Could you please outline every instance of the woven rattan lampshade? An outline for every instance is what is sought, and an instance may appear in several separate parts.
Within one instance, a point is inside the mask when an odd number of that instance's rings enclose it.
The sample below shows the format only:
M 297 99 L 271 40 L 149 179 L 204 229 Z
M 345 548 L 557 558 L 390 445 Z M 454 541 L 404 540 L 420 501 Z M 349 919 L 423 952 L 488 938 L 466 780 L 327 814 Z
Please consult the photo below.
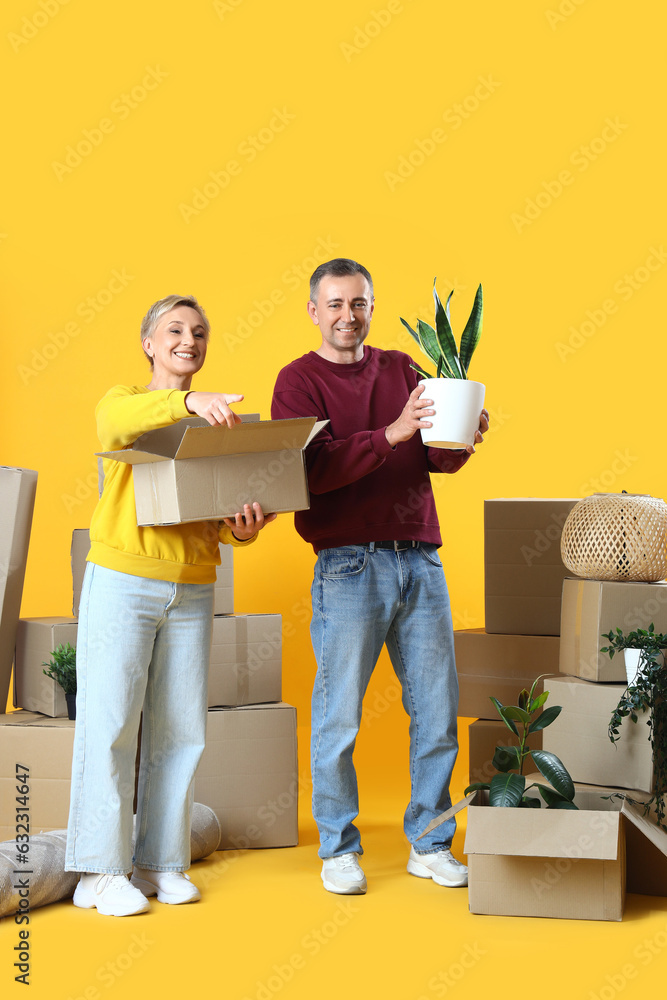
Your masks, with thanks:
M 662 500 L 647 495 L 617 494 L 596 494 L 581 500 L 571 510 L 564 525 L 561 538 L 561 554 L 565 566 L 576 576 L 599 580 L 656 582 L 664 579 L 667 574 L 667 504 Z

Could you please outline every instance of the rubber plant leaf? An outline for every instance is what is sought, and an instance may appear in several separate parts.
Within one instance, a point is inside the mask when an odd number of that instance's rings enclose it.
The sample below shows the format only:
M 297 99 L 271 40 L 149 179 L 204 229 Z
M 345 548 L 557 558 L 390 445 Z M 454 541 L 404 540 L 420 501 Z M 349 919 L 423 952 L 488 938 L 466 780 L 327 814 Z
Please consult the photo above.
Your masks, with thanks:
M 485 789 L 489 790 L 489 783 L 479 782 L 471 784 L 464 790 L 464 796 L 466 796 L 473 791 L 478 790 Z
M 465 327 L 461 339 L 461 344 L 460 359 L 462 368 L 464 373 L 464 377 L 467 377 L 468 368 L 474 352 L 479 342 L 482 330 L 483 310 L 483 304 L 482 285 L 480 284 L 477 289 L 472 310 Z
M 550 782 L 554 789 L 566 799 L 572 802 L 575 792 L 573 782 L 566 768 L 557 756 L 550 752 L 542 750 L 531 750 L 532 760 L 542 775 Z
M 561 706 L 552 706 L 545 709 L 530 726 L 528 732 L 530 734 L 542 730 L 551 724 L 558 716 L 561 712 L 562 708 Z
M 446 359 L 452 377 L 460 379 L 465 378 L 459 360 L 459 356 L 451 326 L 436 289 L 434 278 L 433 293 L 435 304 L 435 316 L 437 340 L 441 352 Z
M 527 724 L 530 722 L 530 713 L 523 709 L 517 706 L 506 706 L 504 709 L 504 717 Z
M 490 699 L 495 706 L 507 728 L 518 737 L 519 737 L 518 729 L 512 720 L 505 718 L 504 713 L 504 707 L 497 698 L 490 696 Z
M 508 772 L 513 769 L 519 770 L 521 765 L 519 748 L 515 746 L 499 746 L 496 747 L 492 762 L 493 767 L 498 771 L 503 772 Z
M 491 780 L 489 790 L 489 802 L 492 807 L 518 807 L 522 799 L 525 787 L 525 777 L 514 773 L 496 774 Z

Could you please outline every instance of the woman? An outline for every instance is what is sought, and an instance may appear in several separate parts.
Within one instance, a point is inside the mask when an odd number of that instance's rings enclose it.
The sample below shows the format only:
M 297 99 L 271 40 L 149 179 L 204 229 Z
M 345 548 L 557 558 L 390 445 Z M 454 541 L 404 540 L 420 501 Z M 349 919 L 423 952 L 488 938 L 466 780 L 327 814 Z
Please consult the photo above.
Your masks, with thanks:
M 104 488 L 90 525 L 91 546 L 81 598 L 77 648 L 77 719 L 74 743 L 66 870 L 82 872 L 73 904 L 120 917 L 149 909 L 147 896 L 157 894 L 158 902 L 181 903 L 199 900 L 199 892 L 185 873 L 190 863 L 190 820 L 193 778 L 205 743 L 208 669 L 213 609 L 213 588 L 219 543 L 248 544 L 276 514 L 265 517 L 258 502 L 222 522 L 202 522 L 153 527 L 137 527 L 131 464 L 106 460 Z M 96 410 L 99 437 L 104 451 L 127 447 L 142 434 L 196 413 L 213 425 L 233 426 L 241 420 L 228 406 L 244 396 L 190 390 L 191 380 L 204 364 L 210 327 L 204 312 L 193 297 L 169 296 L 153 304 L 141 324 L 141 343 L 153 369 L 149 386 L 116 386 L 103 397 Z M 143 717 L 134 860 L 131 848 L 136 743 L 142 709 Z

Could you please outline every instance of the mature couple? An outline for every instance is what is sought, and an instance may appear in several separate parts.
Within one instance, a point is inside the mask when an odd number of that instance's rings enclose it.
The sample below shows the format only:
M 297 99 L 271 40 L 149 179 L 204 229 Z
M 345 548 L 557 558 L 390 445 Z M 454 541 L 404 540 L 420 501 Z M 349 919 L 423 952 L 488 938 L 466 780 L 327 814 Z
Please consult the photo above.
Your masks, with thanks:
M 407 871 L 446 886 L 467 885 L 467 869 L 450 855 L 454 820 L 416 841 L 431 819 L 449 805 L 449 783 L 457 752 L 456 717 L 458 695 L 449 600 L 437 548 L 442 543 L 428 472 L 456 472 L 475 447 L 460 452 L 425 448 L 417 432 L 433 414 L 406 355 L 365 346 L 374 306 L 372 279 L 365 267 L 340 257 L 318 267 L 311 278 L 308 313 L 321 332 L 321 346 L 281 370 L 274 391 L 271 417 L 317 416 L 330 422 L 306 450 L 311 509 L 295 514 L 296 529 L 318 552 L 312 591 L 313 613 L 311 632 L 317 664 L 312 713 L 313 812 L 320 832 L 323 887 L 334 893 L 364 893 L 367 883 L 358 861 L 362 851 L 357 827 L 358 795 L 352 755 L 361 717 L 362 699 L 383 644 L 387 645 L 410 719 L 411 799 L 403 819 L 411 849 Z M 247 545 L 275 515 L 265 516 L 257 503 L 220 522 L 144 528 L 136 527 L 130 465 L 107 461 L 104 490 L 91 524 L 91 549 L 81 601 L 77 655 L 78 687 L 67 868 L 83 873 L 74 896 L 75 904 L 118 916 L 144 911 L 150 894 L 167 903 L 193 902 L 200 894 L 187 875 L 192 781 L 204 745 L 213 581 L 219 541 Z M 190 391 L 191 379 L 203 366 L 209 330 L 208 319 L 195 299 L 172 296 L 153 305 L 142 323 L 141 342 L 154 370 L 148 386 L 115 386 L 97 406 L 98 433 L 105 451 L 130 445 L 141 433 L 194 414 L 231 427 L 240 419 L 228 407 L 242 396 Z M 134 858 L 132 854 L 132 796 L 128 794 L 141 709 L 143 725 Z M 482 412 L 476 443 L 488 426 L 488 413 Z M 422 501 L 414 511 L 406 502 L 416 494 Z

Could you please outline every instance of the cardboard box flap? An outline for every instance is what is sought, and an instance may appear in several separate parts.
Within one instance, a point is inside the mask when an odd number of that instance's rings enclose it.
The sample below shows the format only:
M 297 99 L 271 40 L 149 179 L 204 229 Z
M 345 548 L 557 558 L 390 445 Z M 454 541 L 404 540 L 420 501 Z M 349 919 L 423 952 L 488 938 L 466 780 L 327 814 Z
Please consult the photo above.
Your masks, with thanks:
M 485 812 L 483 823 L 468 824 L 464 848 L 465 854 L 485 854 L 524 857 L 570 857 L 575 846 L 579 856 L 596 860 L 617 860 L 619 852 L 620 813 L 603 812 L 604 822 L 595 821 L 597 814 L 593 811 L 541 809 L 521 810 L 522 837 L 517 837 L 516 811 L 512 808 L 500 808 L 483 805 L 477 807 Z
M 653 819 L 654 813 L 653 811 L 647 816 L 641 803 L 631 803 L 624 797 L 621 808 L 621 814 L 649 840 L 663 855 L 667 856 L 667 832 L 659 827 Z
M 230 429 L 226 425 L 213 427 L 203 418 L 186 418 L 173 425 L 152 431 L 140 436 L 130 448 L 108 452 L 96 453 L 99 457 L 117 460 L 133 465 L 159 462 L 174 459 L 200 458 L 263 453 L 297 449 L 303 450 L 328 421 L 317 421 L 316 417 L 296 418 L 273 421 L 262 421 L 254 419 L 251 414 L 251 419 L 244 418 L 244 422 Z

